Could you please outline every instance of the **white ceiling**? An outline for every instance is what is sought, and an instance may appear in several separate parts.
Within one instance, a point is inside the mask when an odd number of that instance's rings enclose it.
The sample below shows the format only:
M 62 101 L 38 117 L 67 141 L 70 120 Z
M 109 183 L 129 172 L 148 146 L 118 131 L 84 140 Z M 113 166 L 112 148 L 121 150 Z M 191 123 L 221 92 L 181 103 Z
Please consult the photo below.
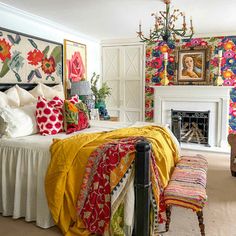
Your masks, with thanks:
M 135 32 L 138 28 L 139 21 L 141 20 L 143 26 L 147 31 L 153 24 L 153 19 L 150 14 L 160 10 L 164 10 L 165 6 L 162 0 L 66 0 L 41 0 L 37 1 L 29 0 L 0 0 L 1 2 L 47 19 L 53 21 L 69 28 L 97 39 L 132 38 L 137 37 Z M 192 16 L 196 34 L 201 35 L 210 35 L 233 34 L 236 30 L 236 16 L 235 12 L 236 6 L 236 0 L 172 0 L 173 7 L 185 12 L 188 19 Z

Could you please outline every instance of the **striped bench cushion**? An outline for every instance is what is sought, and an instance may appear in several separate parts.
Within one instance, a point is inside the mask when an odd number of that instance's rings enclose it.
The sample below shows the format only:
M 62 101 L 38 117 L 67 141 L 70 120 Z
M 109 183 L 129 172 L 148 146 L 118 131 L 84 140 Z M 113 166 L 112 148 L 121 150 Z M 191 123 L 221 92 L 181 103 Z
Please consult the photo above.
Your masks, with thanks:
M 192 210 L 197 211 L 201 210 L 204 206 L 207 199 L 206 190 L 206 181 L 207 167 L 208 165 L 206 159 L 202 156 L 199 155 L 195 156 L 182 156 L 180 160 L 177 164 L 172 175 L 169 183 L 165 190 L 164 195 L 166 205 L 176 205 L 192 209 Z

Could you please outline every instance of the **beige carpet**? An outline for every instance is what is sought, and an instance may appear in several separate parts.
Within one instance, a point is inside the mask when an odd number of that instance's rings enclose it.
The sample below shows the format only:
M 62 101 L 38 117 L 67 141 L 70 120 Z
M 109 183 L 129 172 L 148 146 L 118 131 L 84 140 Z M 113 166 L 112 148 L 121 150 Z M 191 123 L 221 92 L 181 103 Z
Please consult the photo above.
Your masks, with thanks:
M 207 188 L 208 200 L 209 198 L 208 204 L 204 210 L 204 220 L 206 228 L 206 236 L 236 236 L 236 177 L 231 177 L 229 166 L 229 155 L 225 155 L 204 153 L 208 160 L 209 164 Z M 61 235 L 60 231 L 55 227 L 45 230 L 38 227 L 31 223 L 27 223 L 22 220 L 14 220 L 9 217 L 4 217 L 0 216 L 0 235 L 9 236 L 57 236 Z M 162 236 L 200 236 L 197 218 L 196 214 L 190 210 L 177 208 L 174 208 L 172 212 L 172 221 L 170 225 L 170 231 Z M 196 152 L 188 152 L 188 154 L 196 154 Z M 187 152 L 183 153 L 187 155 Z

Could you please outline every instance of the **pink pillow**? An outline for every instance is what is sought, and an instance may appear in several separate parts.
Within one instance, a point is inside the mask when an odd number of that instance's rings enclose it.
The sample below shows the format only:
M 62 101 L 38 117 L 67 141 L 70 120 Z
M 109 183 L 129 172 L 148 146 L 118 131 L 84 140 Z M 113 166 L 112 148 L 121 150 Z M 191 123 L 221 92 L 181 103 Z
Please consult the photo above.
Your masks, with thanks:
M 39 129 L 39 133 L 42 135 L 53 135 L 63 131 L 63 100 L 56 96 L 51 101 L 47 101 L 46 99 L 42 97 L 38 97 L 38 100 L 36 108 L 36 119 Z M 73 103 L 74 104 L 79 102 L 80 101 L 77 95 L 74 95 L 69 101 Z
M 42 135 L 53 135 L 63 131 L 63 117 L 62 108 L 63 102 L 60 98 L 56 97 L 54 97 L 51 101 L 47 101 L 46 99 L 42 97 L 38 97 L 38 101 L 36 107 L 36 118 L 39 129 L 39 133 Z
M 68 101 L 69 101 L 74 104 L 81 102 L 81 101 L 78 96 L 79 95 L 75 95 L 71 97 Z

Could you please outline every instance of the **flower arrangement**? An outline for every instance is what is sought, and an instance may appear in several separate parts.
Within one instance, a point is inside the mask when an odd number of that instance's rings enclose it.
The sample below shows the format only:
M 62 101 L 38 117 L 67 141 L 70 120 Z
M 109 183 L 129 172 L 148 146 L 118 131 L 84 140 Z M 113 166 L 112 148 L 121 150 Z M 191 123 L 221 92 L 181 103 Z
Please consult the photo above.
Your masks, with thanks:
M 97 83 L 99 79 L 100 75 L 96 75 L 95 71 L 91 79 L 91 89 L 95 97 L 95 103 L 98 103 L 105 102 L 105 100 L 110 94 L 111 96 L 111 89 L 107 84 L 106 82 L 103 82 L 101 87 L 99 90 L 97 87 Z

